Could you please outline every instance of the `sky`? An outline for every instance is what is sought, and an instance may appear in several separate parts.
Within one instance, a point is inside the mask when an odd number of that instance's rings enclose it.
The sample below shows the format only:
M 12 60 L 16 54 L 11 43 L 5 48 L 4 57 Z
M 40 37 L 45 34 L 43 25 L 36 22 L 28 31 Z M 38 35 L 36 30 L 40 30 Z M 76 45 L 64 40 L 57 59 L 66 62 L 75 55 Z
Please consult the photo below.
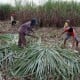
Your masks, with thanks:
M 36 3 L 37 5 L 45 3 L 47 0 L 22 0 L 25 1 L 30 1 L 28 2 L 32 1 Z M 0 0 L 0 3 L 4 3 L 3 4 L 7 3 L 13 5 L 14 5 L 15 1 L 16 0 Z M 80 0 L 72 0 L 75 1 L 80 2 Z M 73 1 L 71 0 L 62 0 L 65 1 Z
M 4 3 L 2 4 L 7 3 L 14 5 L 15 1 L 16 0 L 0 0 L 0 3 Z M 28 2 L 32 1 L 36 3 L 38 5 L 41 3 L 43 3 L 48 0 L 25 0 L 26 1 L 30 1 Z M 24 1 L 24 0 L 23 0 L 23 1 Z

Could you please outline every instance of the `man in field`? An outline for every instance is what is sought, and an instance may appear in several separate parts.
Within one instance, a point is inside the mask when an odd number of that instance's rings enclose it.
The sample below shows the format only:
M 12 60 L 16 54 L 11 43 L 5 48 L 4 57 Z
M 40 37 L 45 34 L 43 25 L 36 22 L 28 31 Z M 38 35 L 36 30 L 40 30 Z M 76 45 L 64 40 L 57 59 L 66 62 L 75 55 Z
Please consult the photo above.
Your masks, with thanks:
M 33 29 L 32 29 L 37 23 L 37 21 L 34 17 L 32 20 L 25 23 L 20 26 L 19 31 L 18 29 L 19 35 L 18 46 L 23 47 L 27 46 L 26 45 L 26 41 L 25 36 L 27 35 L 28 36 L 37 37 L 33 35 L 30 33 L 34 33 Z
M 13 27 L 16 23 L 16 19 L 14 18 L 16 18 L 16 14 L 14 13 L 12 14 L 11 15 L 11 24 Z
M 66 24 L 64 26 L 64 30 L 61 35 L 65 33 L 66 33 L 66 36 L 64 42 L 64 47 L 66 46 L 66 42 L 71 36 L 72 38 L 73 42 L 72 45 L 73 48 L 76 41 L 76 48 L 78 48 L 79 40 L 78 40 L 76 32 L 74 28 L 72 27 L 70 27 L 70 20 L 66 20 Z

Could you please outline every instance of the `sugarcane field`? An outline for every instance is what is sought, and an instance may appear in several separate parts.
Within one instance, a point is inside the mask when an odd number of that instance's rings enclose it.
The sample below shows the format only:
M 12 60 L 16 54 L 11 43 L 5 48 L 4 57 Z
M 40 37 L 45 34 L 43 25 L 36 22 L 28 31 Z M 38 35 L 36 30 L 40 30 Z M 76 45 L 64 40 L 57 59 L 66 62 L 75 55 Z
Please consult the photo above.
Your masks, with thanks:
M 0 80 L 80 80 L 80 1 L 76 0 L 9 0 L 3 0 L 5 1 L 0 0 Z

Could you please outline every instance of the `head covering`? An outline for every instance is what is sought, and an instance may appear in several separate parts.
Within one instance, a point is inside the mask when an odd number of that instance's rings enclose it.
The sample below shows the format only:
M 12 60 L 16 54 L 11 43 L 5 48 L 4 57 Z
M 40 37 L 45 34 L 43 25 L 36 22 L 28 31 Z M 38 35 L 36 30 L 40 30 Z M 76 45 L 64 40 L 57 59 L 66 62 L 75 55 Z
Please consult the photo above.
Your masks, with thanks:
M 37 24 L 37 19 L 36 18 L 32 18 L 31 22 L 31 26 L 33 26 Z

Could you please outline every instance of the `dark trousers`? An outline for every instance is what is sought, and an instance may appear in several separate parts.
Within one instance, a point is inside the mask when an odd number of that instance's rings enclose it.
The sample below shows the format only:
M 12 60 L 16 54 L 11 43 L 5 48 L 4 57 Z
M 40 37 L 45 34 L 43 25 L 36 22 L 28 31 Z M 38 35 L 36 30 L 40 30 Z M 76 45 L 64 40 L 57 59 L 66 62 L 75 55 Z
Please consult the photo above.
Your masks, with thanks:
M 19 33 L 19 37 L 18 44 L 19 47 L 23 47 L 26 46 L 26 40 L 25 36 L 27 36 L 23 33 Z
M 16 23 L 16 21 L 12 21 L 11 25 L 12 24 L 13 27 Z

